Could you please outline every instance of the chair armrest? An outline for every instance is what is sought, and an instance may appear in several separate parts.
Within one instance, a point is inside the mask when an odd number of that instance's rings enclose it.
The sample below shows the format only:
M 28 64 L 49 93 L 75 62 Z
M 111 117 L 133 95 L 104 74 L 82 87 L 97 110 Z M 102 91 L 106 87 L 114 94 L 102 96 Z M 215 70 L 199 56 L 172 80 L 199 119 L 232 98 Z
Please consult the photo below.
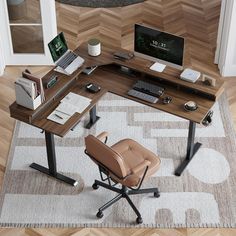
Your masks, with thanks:
M 144 160 L 144 161 L 135 167 L 131 170 L 133 174 L 134 173 L 135 174 L 144 169 L 151 164 L 151 162 L 147 160 Z
M 125 181 L 129 181 L 133 186 L 139 186 L 135 189 L 133 189 L 131 186 L 130 188 L 134 190 L 137 190 L 140 188 L 145 177 L 148 169 L 148 167 L 151 163 L 150 161 L 146 160 L 144 161 L 131 170 L 131 173 L 124 178 Z M 140 173 L 138 175 L 138 172 L 142 172 Z
M 108 136 L 108 132 L 104 132 L 100 133 L 100 134 L 96 136 L 96 138 L 105 143 L 107 142 Z

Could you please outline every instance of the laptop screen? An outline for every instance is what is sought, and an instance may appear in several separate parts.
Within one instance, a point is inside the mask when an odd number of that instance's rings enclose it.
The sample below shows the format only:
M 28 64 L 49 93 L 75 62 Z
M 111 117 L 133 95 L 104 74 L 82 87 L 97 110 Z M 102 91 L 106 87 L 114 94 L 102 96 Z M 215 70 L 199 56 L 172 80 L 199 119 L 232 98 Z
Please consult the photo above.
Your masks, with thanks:
M 62 32 L 56 36 L 48 45 L 50 52 L 54 62 L 56 61 L 63 56 L 68 49 L 68 48 L 63 32 Z

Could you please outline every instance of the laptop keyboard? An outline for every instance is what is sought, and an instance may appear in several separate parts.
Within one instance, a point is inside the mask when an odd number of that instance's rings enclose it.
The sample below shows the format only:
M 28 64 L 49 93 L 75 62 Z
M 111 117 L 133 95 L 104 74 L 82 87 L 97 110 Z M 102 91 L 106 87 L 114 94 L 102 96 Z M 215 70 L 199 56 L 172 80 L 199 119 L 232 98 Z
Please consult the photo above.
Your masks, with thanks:
M 62 58 L 57 64 L 57 66 L 61 67 L 62 69 L 66 69 L 77 57 L 77 55 L 75 53 L 71 52 L 70 52 Z

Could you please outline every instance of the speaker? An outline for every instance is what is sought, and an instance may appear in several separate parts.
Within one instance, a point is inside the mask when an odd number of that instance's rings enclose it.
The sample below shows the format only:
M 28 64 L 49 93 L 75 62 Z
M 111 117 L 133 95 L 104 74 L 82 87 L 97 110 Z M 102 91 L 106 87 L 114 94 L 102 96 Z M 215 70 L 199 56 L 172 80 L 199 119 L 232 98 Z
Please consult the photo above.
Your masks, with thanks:
M 88 54 L 91 56 L 97 56 L 101 54 L 101 44 L 100 40 L 96 39 L 90 39 L 88 42 Z

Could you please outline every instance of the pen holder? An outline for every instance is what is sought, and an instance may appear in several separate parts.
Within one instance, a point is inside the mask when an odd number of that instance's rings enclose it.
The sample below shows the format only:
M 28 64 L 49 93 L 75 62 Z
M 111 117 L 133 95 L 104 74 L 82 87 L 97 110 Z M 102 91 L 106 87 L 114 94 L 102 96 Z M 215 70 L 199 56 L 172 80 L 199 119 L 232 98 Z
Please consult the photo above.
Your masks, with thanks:
M 42 101 L 41 100 L 41 95 L 39 95 L 34 99 L 31 98 L 19 85 L 15 84 L 16 101 L 17 104 L 32 110 L 34 110 L 41 105 Z

